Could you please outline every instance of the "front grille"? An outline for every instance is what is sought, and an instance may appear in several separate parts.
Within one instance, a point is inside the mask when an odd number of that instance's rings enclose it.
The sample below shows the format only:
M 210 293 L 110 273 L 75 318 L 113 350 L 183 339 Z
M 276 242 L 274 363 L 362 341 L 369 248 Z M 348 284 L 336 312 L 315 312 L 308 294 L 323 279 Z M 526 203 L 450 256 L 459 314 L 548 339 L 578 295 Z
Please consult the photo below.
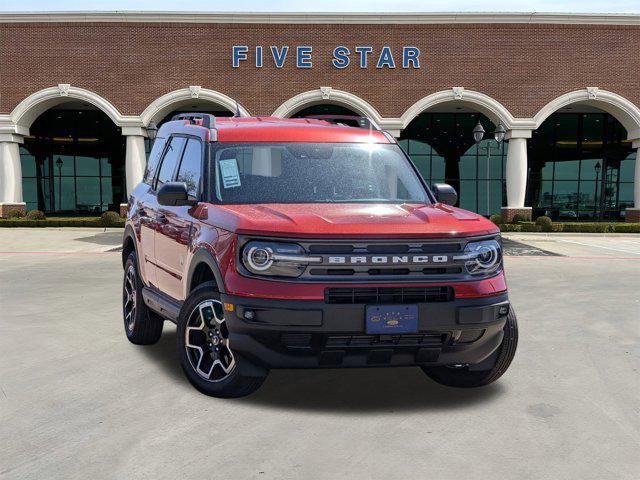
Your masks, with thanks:
M 454 295 L 452 287 L 371 287 L 329 288 L 325 289 L 325 302 L 332 304 L 408 304 L 438 302 L 445 302 L 453 300 Z
M 453 257 L 461 254 L 468 239 L 444 239 L 430 240 L 420 239 L 401 241 L 395 240 L 336 240 L 329 242 L 325 241 L 303 240 L 297 242 L 310 254 L 321 257 L 323 261 L 311 263 L 299 278 L 299 280 L 352 282 L 374 278 L 378 281 L 405 279 L 409 281 L 417 281 L 434 280 L 441 281 L 458 279 L 464 274 L 461 262 Z
M 402 335 L 350 335 L 328 336 L 325 345 L 328 348 L 341 348 L 348 347 L 352 348 L 365 347 L 371 347 L 394 346 L 402 347 L 423 346 L 443 346 L 447 341 L 449 334 L 438 332 L 433 333 Z
M 387 335 L 343 334 L 332 334 L 284 333 L 280 335 L 280 342 L 285 348 L 294 350 L 331 349 L 347 349 L 393 347 L 440 347 L 449 343 L 451 332 L 424 332 L 415 334 Z

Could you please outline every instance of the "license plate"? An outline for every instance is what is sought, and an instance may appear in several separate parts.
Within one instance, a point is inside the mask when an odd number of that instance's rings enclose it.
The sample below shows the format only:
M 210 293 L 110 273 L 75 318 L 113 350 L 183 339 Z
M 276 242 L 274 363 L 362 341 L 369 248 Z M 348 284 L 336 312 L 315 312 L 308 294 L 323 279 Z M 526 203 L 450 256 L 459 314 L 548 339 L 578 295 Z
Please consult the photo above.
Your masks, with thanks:
M 366 307 L 366 333 L 371 334 L 395 334 L 416 333 L 418 330 L 418 305 L 370 305 Z

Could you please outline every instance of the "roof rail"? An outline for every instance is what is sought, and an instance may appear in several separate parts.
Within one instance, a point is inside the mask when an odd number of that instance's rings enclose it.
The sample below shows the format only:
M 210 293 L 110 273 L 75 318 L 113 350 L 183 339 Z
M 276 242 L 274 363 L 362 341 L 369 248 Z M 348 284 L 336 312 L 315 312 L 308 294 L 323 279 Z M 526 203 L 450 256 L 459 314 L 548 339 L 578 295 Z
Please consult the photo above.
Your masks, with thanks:
M 188 120 L 192 124 L 200 125 L 208 129 L 215 128 L 215 115 L 207 113 L 202 113 L 190 112 L 188 113 L 180 113 L 173 116 L 171 120 Z M 200 120 L 200 123 L 197 121 Z
M 365 116 L 349 115 L 318 114 L 320 115 L 313 115 L 305 116 L 304 118 L 323 120 L 335 124 L 344 124 L 348 126 L 355 126 L 356 123 L 359 128 L 365 128 L 380 131 L 380 127 L 371 119 Z

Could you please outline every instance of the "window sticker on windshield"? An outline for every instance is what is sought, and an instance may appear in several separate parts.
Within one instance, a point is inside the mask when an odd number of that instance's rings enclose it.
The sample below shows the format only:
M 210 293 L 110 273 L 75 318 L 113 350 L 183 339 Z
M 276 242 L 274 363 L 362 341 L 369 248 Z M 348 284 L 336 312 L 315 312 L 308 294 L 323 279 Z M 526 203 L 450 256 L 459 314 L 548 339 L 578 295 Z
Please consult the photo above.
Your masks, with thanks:
M 224 188 L 233 188 L 241 186 L 241 184 L 238 167 L 236 159 L 225 159 L 218 161 Z

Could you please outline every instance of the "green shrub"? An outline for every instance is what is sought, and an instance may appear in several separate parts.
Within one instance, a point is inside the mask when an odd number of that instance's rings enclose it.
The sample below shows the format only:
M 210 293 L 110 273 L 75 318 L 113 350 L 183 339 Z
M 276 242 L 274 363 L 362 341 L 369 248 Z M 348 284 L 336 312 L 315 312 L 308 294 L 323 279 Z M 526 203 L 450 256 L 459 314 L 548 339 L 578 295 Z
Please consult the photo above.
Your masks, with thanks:
M 513 224 L 504 224 L 500 225 L 500 230 L 504 232 L 520 232 L 522 227 L 521 225 Z
M 625 224 L 620 224 L 612 225 L 613 229 L 614 227 L 614 232 L 619 233 L 640 233 L 640 223 L 627 223 Z
M 531 223 L 524 223 L 518 226 L 522 227 L 521 228 L 520 231 L 523 232 L 540 232 L 542 228 L 538 225 Z
M 121 221 L 120 215 L 116 212 L 111 211 L 107 211 L 101 215 L 101 219 L 102 225 L 106 227 L 120 225 Z
M 553 223 L 550 217 L 546 216 L 540 216 L 535 220 L 535 224 L 539 226 L 541 230 L 545 232 L 549 232 L 553 231 Z
M 9 219 L 15 219 L 24 217 L 24 213 L 20 210 L 12 210 L 8 212 L 7 217 Z
M 502 216 L 497 214 L 493 214 L 495 215 L 491 215 L 489 218 L 490 221 L 497 225 L 500 225 L 504 223 L 503 220 Z
M 563 232 L 576 233 L 605 233 L 613 231 L 613 226 L 609 224 L 605 223 L 565 223 L 563 227 Z
M 45 220 L 46 218 L 45 214 L 41 211 L 37 210 L 33 210 L 26 213 L 26 219 L 31 220 Z
M 521 222 L 525 222 L 528 221 L 527 217 L 521 214 L 515 214 L 511 222 L 512 223 L 516 224 Z
M 554 232 L 563 232 L 564 230 L 564 224 L 562 223 L 554 223 L 553 222 L 551 231 Z

